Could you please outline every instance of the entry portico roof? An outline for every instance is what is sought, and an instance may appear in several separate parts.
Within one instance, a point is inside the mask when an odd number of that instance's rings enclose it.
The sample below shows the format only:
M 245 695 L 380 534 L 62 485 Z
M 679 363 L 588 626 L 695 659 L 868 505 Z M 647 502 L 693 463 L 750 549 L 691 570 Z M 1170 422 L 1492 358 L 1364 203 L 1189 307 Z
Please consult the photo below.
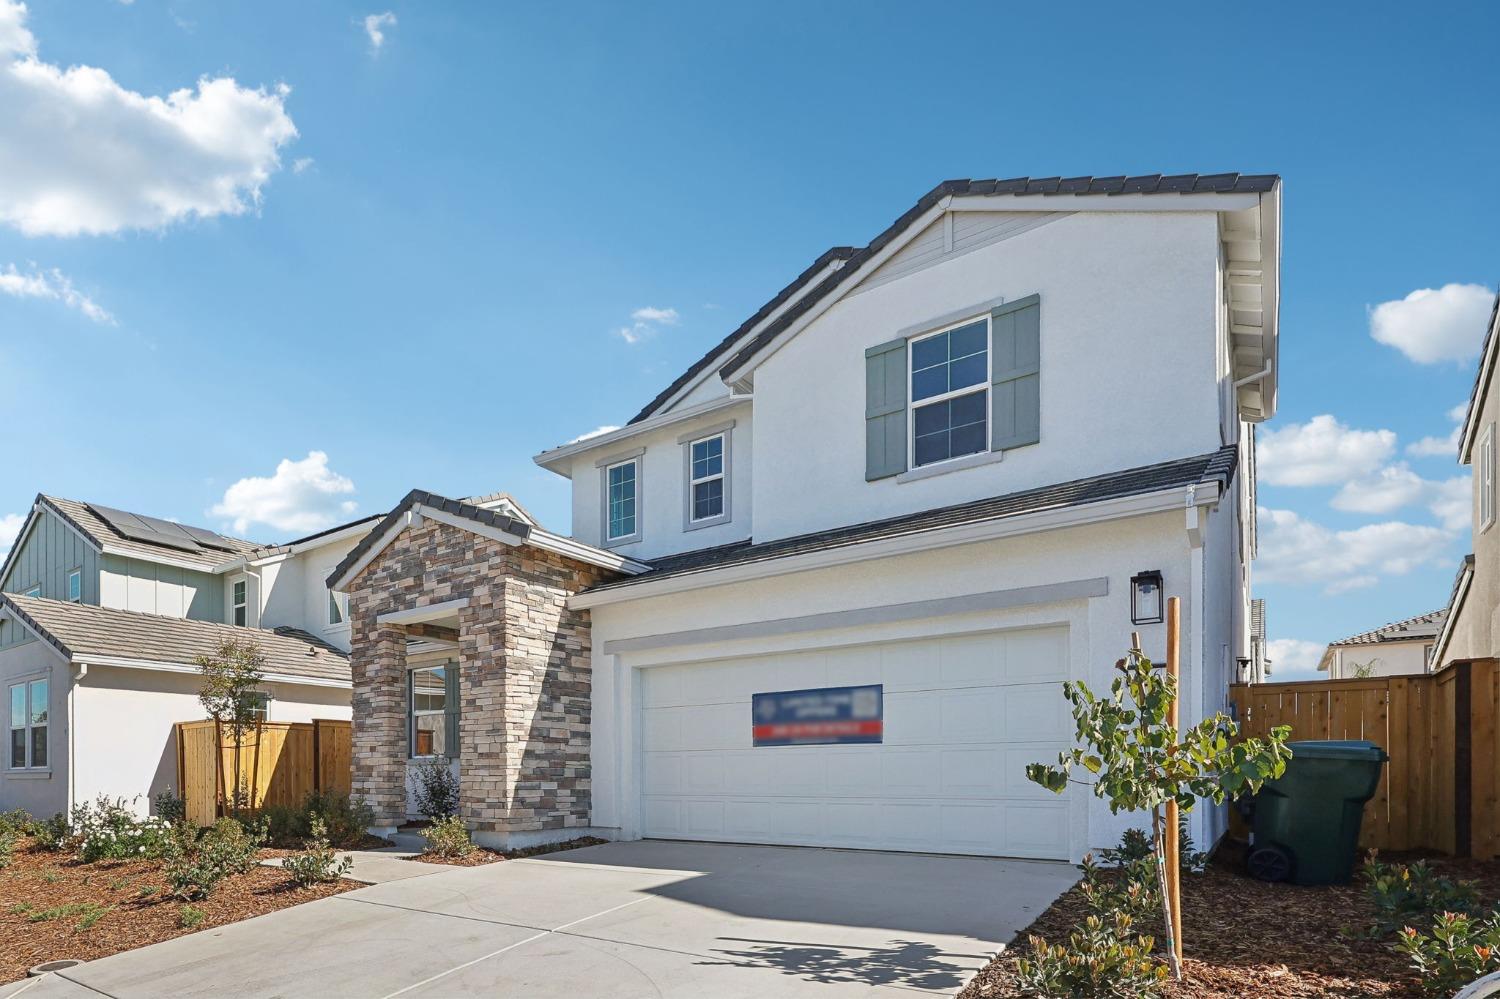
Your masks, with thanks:
M 646 572 L 651 566 L 625 556 L 556 534 L 503 512 L 422 490 L 413 490 L 340 561 L 326 581 L 331 589 L 344 590 L 355 576 L 375 559 L 405 529 L 429 518 L 508 544 L 529 545 L 628 575 Z

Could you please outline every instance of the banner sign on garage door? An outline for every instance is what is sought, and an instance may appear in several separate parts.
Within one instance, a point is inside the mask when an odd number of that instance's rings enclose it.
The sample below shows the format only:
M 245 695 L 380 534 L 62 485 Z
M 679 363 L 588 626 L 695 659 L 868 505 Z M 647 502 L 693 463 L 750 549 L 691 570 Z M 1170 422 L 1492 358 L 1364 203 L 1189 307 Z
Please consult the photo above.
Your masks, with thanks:
M 759 693 L 752 696 L 753 745 L 757 747 L 775 746 L 863 743 L 881 743 L 883 739 L 883 685 L 860 686 Z

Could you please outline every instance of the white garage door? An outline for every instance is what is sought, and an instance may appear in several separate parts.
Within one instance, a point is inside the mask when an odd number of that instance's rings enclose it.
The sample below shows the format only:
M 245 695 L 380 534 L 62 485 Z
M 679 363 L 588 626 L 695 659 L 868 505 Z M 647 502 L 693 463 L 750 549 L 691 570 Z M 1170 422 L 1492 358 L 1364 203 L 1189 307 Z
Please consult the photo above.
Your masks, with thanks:
M 1071 736 L 1071 720 L 1060 692 L 1068 655 L 1066 628 L 1033 629 L 648 668 L 642 673 L 642 829 L 650 837 L 1065 859 L 1069 854 L 1066 802 L 1024 780 L 1026 763 L 1054 760 Z M 870 684 L 883 686 L 884 733 L 880 744 L 753 746 L 751 705 L 753 694 Z

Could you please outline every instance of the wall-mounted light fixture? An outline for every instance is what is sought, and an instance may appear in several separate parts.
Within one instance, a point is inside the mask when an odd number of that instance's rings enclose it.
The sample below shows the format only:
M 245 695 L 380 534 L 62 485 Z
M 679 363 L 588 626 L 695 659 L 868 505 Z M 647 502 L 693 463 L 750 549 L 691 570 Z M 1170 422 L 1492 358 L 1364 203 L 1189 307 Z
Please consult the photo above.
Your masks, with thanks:
M 1163 577 L 1161 570 L 1152 570 L 1139 573 L 1131 578 L 1131 622 L 1138 625 L 1160 623 L 1164 621 L 1164 600 Z

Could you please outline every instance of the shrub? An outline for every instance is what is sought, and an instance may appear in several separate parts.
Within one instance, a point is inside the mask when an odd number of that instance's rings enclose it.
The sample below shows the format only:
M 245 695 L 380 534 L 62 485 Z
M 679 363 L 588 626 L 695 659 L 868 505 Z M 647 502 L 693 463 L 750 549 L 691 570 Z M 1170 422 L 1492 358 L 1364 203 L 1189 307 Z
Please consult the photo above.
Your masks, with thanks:
M 57 813 L 48 819 L 34 822 L 31 831 L 35 845 L 44 850 L 54 852 L 64 849 L 71 840 L 70 823 L 62 813 Z
M 476 848 L 462 819 L 455 815 L 434 821 L 423 834 L 428 844 L 428 852 L 439 857 L 452 858 L 461 858 L 471 855 Z
M 283 860 L 283 867 L 298 885 L 303 887 L 336 881 L 348 873 L 354 860 L 346 855 L 341 861 L 327 840 L 326 830 L 320 818 L 313 817 L 311 838 L 302 851 L 288 856 Z
M 434 820 L 450 817 L 457 813 L 459 805 L 459 783 L 450 766 L 450 762 L 446 757 L 436 756 L 422 761 L 417 768 L 414 798 L 418 811 Z
M 310 831 L 307 812 L 301 808 L 283 805 L 272 805 L 261 809 L 260 819 L 265 823 L 268 842 L 274 846 L 284 848 L 295 848 L 308 836 Z
M 12 861 L 15 846 L 19 838 L 18 833 L 10 829 L 0 829 L 0 869 L 8 867 Z
M 1453 880 L 1437 875 L 1424 860 L 1409 865 L 1380 863 L 1376 851 L 1371 850 L 1362 872 L 1376 915 L 1370 931 L 1371 936 L 1384 937 L 1412 923 L 1423 923 L 1440 913 L 1472 915 L 1479 911 L 1480 899 L 1477 887 L 1473 882 Z
M 1162 908 L 1159 880 L 1156 873 L 1154 855 L 1132 860 L 1127 864 L 1103 871 L 1086 856 L 1082 865 L 1083 875 L 1081 890 L 1092 914 L 1111 920 L 1115 912 L 1124 912 L 1134 923 L 1143 924 L 1150 920 L 1161 918 Z
M 1148 833 L 1138 828 L 1128 828 L 1123 834 L 1118 847 L 1098 850 L 1100 859 L 1106 867 L 1121 867 L 1154 857 L 1152 841 Z M 1207 868 L 1208 854 L 1196 850 L 1194 842 L 1189 832 L 1187 817 L 1182 815 L 1179 822 L 1179 868 L 1182 873 L 1191 874 L 1201 873 Z
M 10 831 L 18 836 L 31 835 L 36 823 L 32 816 L 23 809 L 16 809 L 11 811 L 0 814 L 0 835 Z
M 326 827 L 328 841 L 336 847 L 351 848 L 359 846 L 374 822 L 374 810 L 361 798 L 355 798 L 332 791 L 321 792 L 313 791 L 306 797 L 303 808 L 308 822 L 303 837 L 311 834 L 311 822 L 314 817 L 320 818 Z
M 190 905 L 183 905 L 179 911 L 178 923 L 181 928 L 190 929 L 194 928 L 201 924 L 205 918 L 204 911 Z
M 184 821 L 186 817 L 186 807 L 185 800 L 175 795 L 168 789 L 157 794 L 153 800 L 153 804 L 156 816 L 170 824 L 174 824 Z
M 1017 975 L 1023 994 L 1064 999 L 1149 999 L 1161 995 L 1160 988 L 1168 976 L 1167 968 L 1152 956 L 1153 938 L 1135 935 L 1130 916 L 1118 911 L 1111 919 L 1092 914 L 1070 936 L 1067 945 L 1051 946 L 1035 935 L 1029 938 L 1030 956 L 1017 960 Z
M 74 806 L 69 832 L 77 840 L 77 855 L 82 862 L 91 863 L 106 859 L 113 860 L 156 858 L 163 856 L 170 833 L 170 824 L 157 817 L 140 819 L 124 798 L 113 799 L 101 794 L 93 803 Z
M 1493 914 L 1481 922 L 1464 913 L 1443 912 L 1436 916 L 1430 932 L 1424 933 L 1410 927 L 1405 927 L 1397 937 L 1396 947 L 1407 955 L 1413 967 L 1420 975 L 1422 988 L 1426 994 L 1436 996 L 1451 995 L 1465 985 L 1487 974 L 1500 971 L 1500 913 Z
M 207 897 L 223 878 L 250 870 L 256 864 L 256 852 L 265 840 L 262 827 L 249 832 L 239 821 L 227 817 L 220 819 L 189 848 L 185 848 L 182 838 L 175 838 L 165 866 L 165 874 L 173 895 L 184 900 L 195 900 Z

